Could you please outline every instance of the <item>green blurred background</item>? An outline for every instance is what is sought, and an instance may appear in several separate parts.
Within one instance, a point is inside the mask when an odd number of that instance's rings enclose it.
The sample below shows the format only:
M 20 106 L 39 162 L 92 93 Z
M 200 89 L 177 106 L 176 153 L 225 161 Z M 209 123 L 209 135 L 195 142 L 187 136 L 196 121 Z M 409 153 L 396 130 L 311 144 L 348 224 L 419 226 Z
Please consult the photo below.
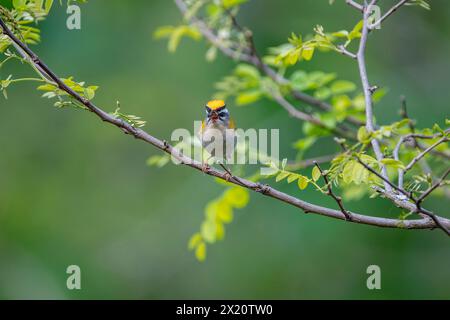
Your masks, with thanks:
M 146 158 L 159 152 L 153 148 L 127 136 L 88 113 L 71 109 L 57 110 L 36 91 L 34 84 L 20 84 L 9 89 L 9 100 L 0 99 L 0 298 L 48 298 L 67 299 L 82 298 L 195 299 L 199 298 L 312 299 L 450 298 L 450 241 L 442 232 L 391 230 L 347 223 L 314 215 L 306 215 L 292 207 L 252 193 L 250 205 L 237 213 L 234 222 L 227 227 L 225 240 L 208 247 L 208 258 L 200 264 L 186 247 L 187 240 L 199 228 L 205 204 L 224 190 L 209 177 L 187 168 L 170 165 L 161 169 L 145 166 Z M 168 139 L 172 130 L 181 127 L 192 128 L 192 121 L 202 118 L 204 104 L 214 92 L 213 83 L 231 71 L 235 63 L 220 55 L 214 63 L 207 63 L 204 58 L 206 44 L 184 39 L 176 54 L 168 54 L 165 41 L 152 40 L 152 33 L 158 26 L 182 22 L 173 1 L 145 1 L 93 0 L 82 6 L 82 30 L 67 31 L 65 8 L 57 4 L 48 19 L 42 23 L 42 43 L 33 48 L 58 74 L 100 85 L 95 103 L 112 112 L 118 99 L 123 111 L 140 115 L 148 121 L 146 129 L 158 137 Z M 379 122 L 396 120 L 401 93 L 408 97 L 410 115 L 418 120 L 418 126 L 428 126 L 448 116 L 450 65 L 448 59 L 450 48 L 450 4 L 443 0 L 435 0 L 431 12 L 411 6 L 401 10 L 370 38 L 368 50 L 368 70 L 373 83 L 390 88 L 390 92 L 376 110 Z M 254 30 L 258 50 L 285 42 L 292 31 L 307 35 L 318 22 L 328 30 L 350 29 L 358 19 L 358 13 L 340 1 L 331 7 L 326 0 L 254 0 L 242 7 L 238 19 Z M 264 101 L 247 107 L 230 108 L 240 127 L 281 128 L 282 154 L 291 158 L 295 156 L 290 144 L 302 136 L 301 125 L 272 102 Z M 337 72 L 341 78 L 359 81 L 355 62 L 329 52 L 299 66 L 304 69 Z M 375 215 L 396 216 L 398 212 L 388 201 L 363 201 L 348 203 L 347 208 Z M 82 273 L 82 290 L 69 291 L 66 287 L 66 267 L 72 264 L 80 265 Z M 296 188 L 280 183 L 281 189 L 318 204 L 335 206 L 330 200 L 311 189 L 300 194 Z M 371 291 L 366 288 L 366 267 L 372 264 L 380 265 L 382 273 L 382 289 Z M 432 199 L 427 206 L 448 216 L 449 199 Z M 16 65 L 3 69 L 1 76 L 31 74 L 26 68 Z M 313 154 L 326 154 L 330 145 L 325 144 Z M 386 5 L 396 2 L 383 0 Z

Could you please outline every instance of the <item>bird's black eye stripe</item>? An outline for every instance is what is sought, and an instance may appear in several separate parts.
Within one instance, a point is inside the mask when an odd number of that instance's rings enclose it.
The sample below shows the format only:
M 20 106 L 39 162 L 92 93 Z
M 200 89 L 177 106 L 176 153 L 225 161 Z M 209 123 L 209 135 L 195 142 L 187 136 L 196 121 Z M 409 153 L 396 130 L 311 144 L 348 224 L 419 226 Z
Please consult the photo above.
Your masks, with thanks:
M 211 109 L 207 106 L 205 106 L 207 114 L 208 113 L 212 112 L 211 111 Z

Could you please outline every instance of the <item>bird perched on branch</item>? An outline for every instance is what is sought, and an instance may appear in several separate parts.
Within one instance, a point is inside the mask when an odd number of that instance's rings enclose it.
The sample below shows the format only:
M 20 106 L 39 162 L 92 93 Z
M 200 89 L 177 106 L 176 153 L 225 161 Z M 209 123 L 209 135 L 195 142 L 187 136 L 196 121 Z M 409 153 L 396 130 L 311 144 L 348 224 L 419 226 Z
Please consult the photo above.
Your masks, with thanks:
M 200 130 L 198 134 L 204 148 L 211 156 L 205 161 L 203 161 L 203 171 L 208 170 L 208 160 L 213 156 L 229 174 L 231 172 L 223 166 L 223 163 L 231 160 L 233 155 L 236 143 L 235 126 L 234 122 L 230 117 L 229 112 L 224 101 L 222 100 L 211 100 L 205 105 L 206 113 L 206 118 L 202 122 Z

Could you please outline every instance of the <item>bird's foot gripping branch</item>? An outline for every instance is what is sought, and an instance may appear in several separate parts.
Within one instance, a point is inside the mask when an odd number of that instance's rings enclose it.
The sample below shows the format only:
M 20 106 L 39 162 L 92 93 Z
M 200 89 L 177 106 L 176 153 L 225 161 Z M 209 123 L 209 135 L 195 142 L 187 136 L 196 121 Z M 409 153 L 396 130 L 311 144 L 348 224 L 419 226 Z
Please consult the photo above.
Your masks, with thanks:
M 245 207 L 252 191 L 309 212 L 357 224 L 403 229 L 440 229 L 450 236 L 450 220 L 426 208 L 426 200 L 432 196 L 444 196 L 448 195 L 449 153 L 448 142 L 449 138 L 448 119 L 438 119 L 432 128 L 418 128 L 407 112 L 405 98 L 400 105 L 400 117 L 389 124 L 376 124 L 374 104 L 381 104 L 386 90 L 370 83 L 366 63 L 366 47 L 372 33 L 381 31 L 376 29 L 404 5 L 428 6 L 424 0 L 399 1 L 378 18 L 374 13 L 378 1 L 347 1 L 350 10 L 356 9 L 362 16 L 351 29 L 328 33 L 318 25 L 311 36 L 292 35 L 287 42 L 259 52 L 255 43 L 259 36 L 240 24 L 237 15 L 241 5 L 252 6 L 242 1 L 174 0 L 183 17 L 182 25 L 161 27 L 154 33 L 157 38 L 169 37 L 169 51 L 175 51 L 182 37 L 187 36 L 197 40 L 204 38 L 210 45 L 205 57 L 212 62 L 219 51 L 238 63 L 231 74 L 217 83 L 215 99 L 228 101 L 230 106 L 256 104 L 263 108 L 266 101 L 270 99 L 303 127 L 303 135 L 296 141 L 285 141 L 293 144 L 298 155 L 294 161 L 270 162 L 264 176 L 258 172 L 249 172 L 249 166 L 241 166 L 241 173 L 238 177 L 224 166 L 219 170 L 187 157 L 176 147 L 151 135 L 142 129 L 146 122 L 137 116 L 124 113 L 118 108 L 108 113 L 93 103 L 98 87 L 76 81 L 71 77 L 61 78 L 27 46 L 39 42 L 39 31 L 34 24 L 51 12 L 51 1 L 13 1 L 10 7 L 0 6 L 0 49 L 1 55 L 0 68 L 15 61 L 28 64 L 34 76 L 22 78 L 1 74 L 0 89 L 6 98 L 9 87 L 22 82 L 35 82 L 46 98 L 53 99 L 56 107 L 75 107 L 92 112 L 99 118 L 128 134 L 161 150 L 165 154 L 153 156 L 147 161 L 151 165 L 163 166 L 172 157 L 185 166 L 213 177 L 226 188 L 219 197 L 209 202 L 205 209 L 205 219 L 200 229 L 189 241 L 189 248 L 194 250 L 199 261 L 205 259 L 207 245 L 223 238 L 226 224 L 232 221 L 234 210 Z M 360 83 L 339 79 L 334 73 L 321 71 L 306 72 L 304 66 L 310 59 L 319 59 L 318 50 L 338 53 L 354 62 L 355 72 L 360 77 Z M 380 217 L 375 210 L 370 215 L 349 211 L 349 194 L 354 198 L 381 196 L 399 209 L 388 218 Z M 334 200 L 336 209 L 315 205 L 305 200 L 302 191 L 309 186 Z M 336 148 L 331 154 L 304 159 L 305 153 L 315 154 L 318 143 L 326 140 L 335 141 Z M 271 184 L 294 183 L 298 186 L 292 196 L 267 184 L 272 180 Z

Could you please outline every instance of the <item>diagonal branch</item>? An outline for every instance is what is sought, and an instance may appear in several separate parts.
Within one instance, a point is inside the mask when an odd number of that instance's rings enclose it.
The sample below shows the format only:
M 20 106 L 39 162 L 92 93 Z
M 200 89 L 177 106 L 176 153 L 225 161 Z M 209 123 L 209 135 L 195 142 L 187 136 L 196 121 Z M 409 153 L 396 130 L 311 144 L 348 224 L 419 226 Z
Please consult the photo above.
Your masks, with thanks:
M 422 194 L 417 200 L 418 205 L 420 205 L 423 200 L 430 195 L 433 191 L 442 186 L 443 186 L 446 178 L 450 173 L 450 168 L 448 169 L 447 169 L 440 179 L 433 184 L 430 188 L 423 192 Z
M 136 138 L 150 144 L 177 159 L 180 163 L 201 172 L 205 170 L 201 163 L 186 156 L 181 152 L 166 142 L 155 137 L 143 130 L 135 127 L 121 119 L 115 117 L 96 106 L 89 100 L 81 96 L 61 81 L 59 77 L 30 49 L 16 37 L 0 18 L 0 26 L 5 34 L 24 51 L 35 65 L 40 67 L 58 87 L 99 117 L 100 119 L 117 127 Z M 345 219 L 341 211 L 335 210 L 310 203 L 282 192 L 276 189 L 266 185 L 262 185 L 239 177 L 237 180 L 229 175 L 229 173 L 210 168 L 205 173 L 211 176 L 226 180 L 232 183 L 286 203 L 305 211 L 337 219 Z M 389 228 L 424 229 L 433 229 L 439 225 L 434 221 L 429 219 L 404 220 L 383 218 L 364 215 L 352 212 L 352 222 L 357 223 Z M 446 226 L 450 227 L 450 220 L 441 218 L 440 217 L 439 222 Z
M 402 0 L 392 7 L 379 19 L 371 25 L 370 24 L 369 29 L 373 29 L 381 26 L 381 23 L 385 20 L 391 15 L 396 12 L 399 8 L 408 2 L 410 0 Z
M 334 193 L 330 182 L 328 179 L 327 173 L 322 170 L 320 166 L 316 161 L 315 163 L 314 163 L 316 167 L 317 167 L 321 174 L 324 180 L 327 187 L 327 195 L 331 196 L 334 200 L 335 200 L 344 216 L 347 221 L 351 221 L 352 217 L 349 211 L 346 210 L 343 204 L 342 198 Z
M 349 5 L 362 12 L 363 10 L 363 6 L 355 1 L 353 0 L 346 0 L 346 3 Z
M 409 171 L 413 166 L 427 154 L 431 152 L 434 149 L 441 144 L 449 141 L 449 140 L 446 135 L 444 136 L 433 144 L 428 147 L 415 157 L 411 160 L 411 161 L 406 167 L 404 171 L 405 172 Z

